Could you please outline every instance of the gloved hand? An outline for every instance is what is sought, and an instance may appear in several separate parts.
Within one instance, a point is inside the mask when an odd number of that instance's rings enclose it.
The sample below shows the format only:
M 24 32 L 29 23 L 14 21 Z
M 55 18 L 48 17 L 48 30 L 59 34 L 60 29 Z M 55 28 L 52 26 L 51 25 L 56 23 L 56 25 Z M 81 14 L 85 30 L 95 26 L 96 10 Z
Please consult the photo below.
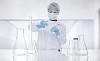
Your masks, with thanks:
M 39 25 L 36 25 L 37 28 L 45 28 L 46 24 L 47 25 L 46 21 L 42 20 Z
M 51 29 L 51 32 L 55 32 L 56 36 L 59 36 L 60 34 L 60 33 L 57 27 L 55 26 L 54 25 Z

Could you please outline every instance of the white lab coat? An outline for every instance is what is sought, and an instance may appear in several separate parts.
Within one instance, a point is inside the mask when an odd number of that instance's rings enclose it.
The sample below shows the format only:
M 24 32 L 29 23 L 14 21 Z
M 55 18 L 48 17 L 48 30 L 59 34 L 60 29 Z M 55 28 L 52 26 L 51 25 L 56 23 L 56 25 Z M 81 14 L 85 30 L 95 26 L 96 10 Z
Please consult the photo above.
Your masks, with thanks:
M 32 23 L 32 32 L 38 32 L 38 38 L 36 44 L 38 50 L 60 50 L 58 49 L 62 50 L 61 45 L 65 43 L 66 43 L 66 26 L 63 24 L 59 22 L 58 21 L 54 23 L 53 21 L 48 21 L 47 24 L 49 25 L 44 28 L 38 28 L 35 26 L 41 22 L 39 21 L 36 23 Z M 55 33 L 50 31 L 53 26 L 56 26 L 58 29 L 60 33 L 60 34 L 57 38 L 55 34 Z
M 57 51 L 52 50 L 54 51 L 50 50 L 46 50 L 44 51 L 39 51 L 37 55 L 38 57 L 37 56 L 37 61 L 69 61 L 68 58 L 69 57 L 64 54 Z

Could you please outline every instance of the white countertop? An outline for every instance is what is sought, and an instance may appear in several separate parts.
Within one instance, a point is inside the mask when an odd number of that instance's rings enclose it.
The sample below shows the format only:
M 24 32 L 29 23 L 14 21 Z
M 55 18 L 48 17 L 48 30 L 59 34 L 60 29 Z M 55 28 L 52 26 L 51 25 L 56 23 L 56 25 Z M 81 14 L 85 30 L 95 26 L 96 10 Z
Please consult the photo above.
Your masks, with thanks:
M 88 56 L 77 56 L 67 55 L 67 54 L 66 50 L 64 53 L 57 53 L 53 52 L 53 53 L 50 51 L 47 52 L 47 51 L 40 53 L 42 54 L 36 54 L 38 55 L 34 54 L 30 54 L 21 56 L 13 56 L 12 51 L 11 49 L 0 49 L 0 61 L 100 61 L 100 57 L 99 59 L 100 54 L 100 50 L 88 50 L 89 53 Z

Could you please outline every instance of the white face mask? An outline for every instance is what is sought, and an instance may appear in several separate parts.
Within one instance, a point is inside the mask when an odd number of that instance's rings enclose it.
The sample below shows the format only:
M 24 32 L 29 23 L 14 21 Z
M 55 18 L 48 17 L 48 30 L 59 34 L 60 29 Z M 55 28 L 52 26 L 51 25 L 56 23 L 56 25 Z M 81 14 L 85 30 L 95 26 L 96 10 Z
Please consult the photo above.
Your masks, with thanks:
M 48 16 L 50 20 L 57 20 L 57 14 L 55 13 L 49 13 Z

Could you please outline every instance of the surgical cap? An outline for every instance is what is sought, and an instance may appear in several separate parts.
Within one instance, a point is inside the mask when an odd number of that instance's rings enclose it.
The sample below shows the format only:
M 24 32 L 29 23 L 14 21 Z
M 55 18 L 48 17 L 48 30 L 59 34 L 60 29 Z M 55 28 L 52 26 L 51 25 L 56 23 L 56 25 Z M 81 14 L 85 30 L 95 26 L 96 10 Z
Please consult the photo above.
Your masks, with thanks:
M 49 9 L 53 7 L 56 8 L 57 11 L 55 12 L 58 13 L 60 12 L 60 7 L 57 3 L 53 2 L 49 4 L 48 9 L 49 14 L 50 12 L 50 10 Z

